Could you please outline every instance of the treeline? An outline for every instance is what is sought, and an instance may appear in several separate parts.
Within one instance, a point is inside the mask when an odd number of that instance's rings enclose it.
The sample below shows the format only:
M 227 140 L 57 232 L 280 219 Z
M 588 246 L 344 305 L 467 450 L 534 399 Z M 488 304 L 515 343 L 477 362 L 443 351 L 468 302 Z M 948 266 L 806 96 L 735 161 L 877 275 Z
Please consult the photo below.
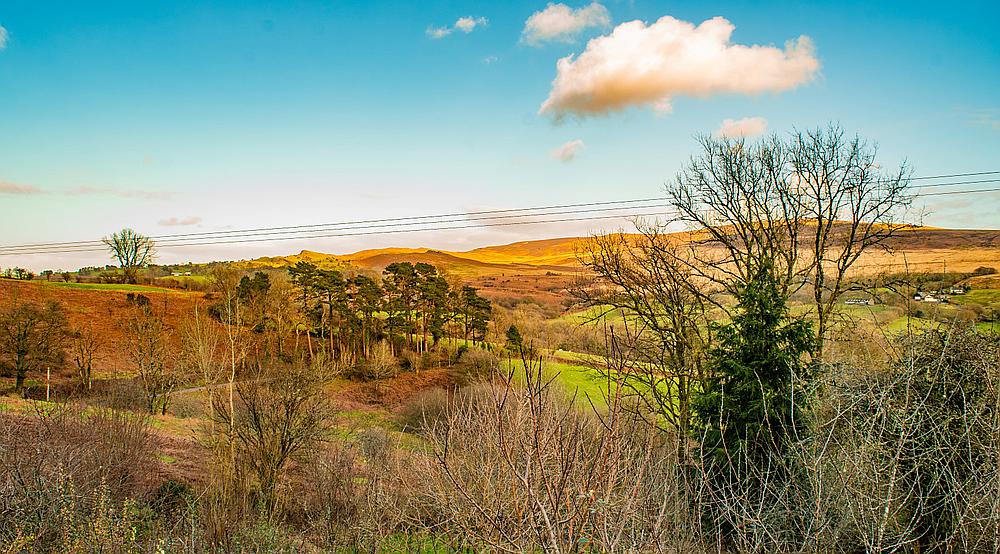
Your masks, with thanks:
M 291 281 L 296 287 L 300 312 L 304 317 L 307 335 L 320 337 L 318 348 L 325 349 L 338 359 L 345 356 L 368 358 L 373 344 L 387 339 L 395 352 L 404 347 L 421 353 L 437 346 L 440 340 L 447 336 L 477 343 L 484 341 L 492 311 L 490 302 L 479 295 L 475 288 L 468 286 L 453 286 L 429 263 L 393 262 L 383 270 L 381 284 L 372 277 L 362 274 L 347 277 L 342 271 L 323 269 L 306 262 L 299 262 L 288 270 Z M 247 297 L 254 297 L 269 285 L 267 276 L 261 272 L 251 277 L 244 277 L 241 287 Z
M 402 262 L 390 264 L 383 271 L 381 277 L 362 273 L 349 274 L 335 269 L 324 269 L 307 262 L 300 262 L 288 269 L 288 281 L 262 271 L 244 275 L 232 269 L 218 268 L 212 276 L 217 301 L 208 309 L 211 315 L 229 327 L 238 326 L 271 338 L 267 341 L 274 353 L 287 360 L 291 356 L 349 364 L 370 358 L 375 346 L 385 341 L 394 356 L 406 350 L 422 354 L 435 348 L 444 337 L 480 344 L 485 340 L 493 312 L 491 303 L 470 286 L 450 284 L 431 264 Z M 294 334 L 295 344 L 290 352 L 286 342 Z
M 26 269 L 18 267 L 14 267 L 12 268 L 7 268 L 0 272 L 0 276 L 6 279 L 21 280 L 31 280 L 35 278 L 35 273 Z

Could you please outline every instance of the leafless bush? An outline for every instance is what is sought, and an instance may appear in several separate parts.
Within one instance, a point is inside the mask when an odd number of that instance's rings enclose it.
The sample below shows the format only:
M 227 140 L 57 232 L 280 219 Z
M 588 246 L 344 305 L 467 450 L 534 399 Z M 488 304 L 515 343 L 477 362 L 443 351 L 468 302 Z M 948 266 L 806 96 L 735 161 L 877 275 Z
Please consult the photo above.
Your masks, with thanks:
M 996 551 L 1000 546 L 1000 477 L 996 461 L 1000 460 L 1000 340 L 976 333 L 971 326 L 958 326 L 942 330 L 931 330 L 901 342 L 901 360 L 885 371 L 863 373 L 834 390 L 821 438 L 826 443 L 824 464 L 830 487 L 840 491 L 840 517 L 847 521 L 859 548 L 869 551 L 888 551 L 910 548 L 923 552 Z
M 323 439 L 329 426 L 332 413 L 320 383 L 308 372 L 290 368 L 282 374 L 250 380 L 237 385 L 235 402 L 231 405 L 224 394 L 216 394 L 212 401 L 216 428 L 220 434 L 217 446 L 228 454 L 229 473 L 249 480 L 266 518 L 278 513 L 283 495 L 278 494 L 278 489 L 287 486 L 286 472 L 289 462 L 308 458 Z
M 363 364 L 362 369 L 365 378 L 375 381 L 377 391 L 378 382 L 382 380 L 396 375 L 399 370 L 399 364 L 392 352 L 391 346 L 385 341 L 381 341 L 372 347 L 372 350 L 367 361 Z
M 149 426 L 145 418 L 106 410 L 90 410 L 61 406 L 50 406 L 31 417 L 0 415 L 0 542 L 5 545 L 30 535 L 34 549 L 86 550 L 85 545 L 99 545 L 102 537 L 107 538 L 116 533 L 119 525 L 129 525 L 135 498 L 144 498 L 152 484 L 153 448 Z
M 437 513 L 437 530 L 464 541 L 466 546 L 511 552 L 541 549 L 552 552 L 588 550 L 609 552 L 689 549 L 695 546 L 696 523 L 684 505 L 681 480 L 671 454 L 673 447 L 651 427 L 627 415 L 614 400 L 607 414 L 583 412 L 544 380 L 538 363 L 528 360 L 524 387 L 516 385 L 510 375 L 505 384 L 490 387 L 488 396 L 476 402 L 456 402 L 446 418 L 429 433 L 434 455 L 416 467 L 427 477 L 424 512 Z
M 454 369 L 460 384 L 465 385 L 478 382 L 492 380 L 500 374 L 500 359 L 494 354 L 482 348 L 474 347 L 462 352 L 457 365 Z
M 405 403 L 400 411 L 400 421 L 404 430 L 415 431 L 421 431 L 431 428 L 446 416 L 450 399 L 447 390 L 440 388 L 432 388 L 419 393 Z
M 94 385 L 97 397 L 101 399 L 102 404 L 115 410 L 125 410 L 140 413 L 148 413 L 147 396 L 139 383 L 130 379 L 100 380 Z
M 423 358 L 421 354 L 408 349 L 404 349 L 401 354 L 403 366 L 406 370 L 419 373 L 420 369 L 424 369 Z
M 320 539 L 321 543 L 332 546 L 353 544 L 356 540 L 356 531 L 364 502 L 361 463 L 355 450 L 347 445 L 332 445 L 302 466 L 297 476 L 296 489 L 301 492 L 291 501 L 290 511 L 295 511 L 302 524 Z

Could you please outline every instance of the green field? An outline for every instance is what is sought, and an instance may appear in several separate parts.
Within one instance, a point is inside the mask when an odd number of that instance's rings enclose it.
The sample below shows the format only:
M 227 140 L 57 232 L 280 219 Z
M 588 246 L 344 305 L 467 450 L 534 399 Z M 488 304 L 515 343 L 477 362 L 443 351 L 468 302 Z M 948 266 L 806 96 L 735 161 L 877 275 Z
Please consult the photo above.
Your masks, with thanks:
M 965 305 L 972 304 L 978 304 L 985 305 L 996 304 L 1000 305 L 1000 289 L 975 289 L 967 292 L 963 295 L 954 296 L 951 300 L 953 303 Z
M 588 398 L 597 406 L 602 407 L 607 405 L 606 400 L 607 382 L 594 367 L 549 360 L 543 360 L 543 376 L 547 379 L 551 379 L 568 393 L 576 396 L 576 401 L 588 405 Z M 513 369 L 513 377 L 516 382 L 524 382 L 524 366 L 521 360 L 513 359 L 504 364 L 507 370 Z
M 168 276 L 156 277 L 155 280 L 172 281 L 180 283 L 189 282 L 199 284 L 206 284 L 210 282 L 210 277 L 206 275 L 183 275 L 179 276 Z
M 74 289 L 128 292 L 175 292 L 175 289 L 170 289 L 162 287 L 146 285 L 116 284 L 88 283 L 62 282 L 44 282 L 45 287 L 46 286 Z

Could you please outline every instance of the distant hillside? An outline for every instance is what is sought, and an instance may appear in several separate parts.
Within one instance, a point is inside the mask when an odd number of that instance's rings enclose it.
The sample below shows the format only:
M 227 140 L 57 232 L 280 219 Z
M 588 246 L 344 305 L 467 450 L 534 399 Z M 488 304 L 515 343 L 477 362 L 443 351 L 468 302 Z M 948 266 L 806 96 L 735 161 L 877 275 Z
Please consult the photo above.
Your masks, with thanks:
M 589 237 L 564 237 L 541 240 L 522 241 L 504 245 L 488 246 L 460 252 L 421 248 L 395 248 L 373 249 L 342 255 L 303 251 L 296 255 L 262 258 L 243 263 L 248 267 L 285 267 L 301 261 L 311 262 L 323 268 L 344 269 L 352 266 L 378 272 L 391 263 L 404 261 L 429 263 L 450 274 L 471 278 L 517 274 L 522 275 L 535 275 L 549 273 L 576 273 L 580 267 L 578 256 Z M 901 232 L 889 243 L 890 251 L 872 250 L 857 263 L 857 270 L 862 273 L 881 271 L 937 271 L 941 269 L 956 271 L 970 271 L 980 266 L 1000 266 L 1000 230 L 954 230 L 914 226 Z M 691 239 L 692 233 L 683 232 L 670 235 L 673 239 L 683 242 Z
M 425 248 L 395 248 L 371 249 L 343 255 L 320 253 L 306 250 L 294 255 L 261 258 L 240 263 L 248 267 L 287 267 L 302 260 L 327 269 L 343 269 L 353 267 L 379 272 L 393 262 L 429 263 L 450 274 L 468 277 L 514 273 L 572 272 L 581 267 L 576 256 L 577 250 L 586 238 L 568 237 L 533 241 L 525 241 L 504 245 L 483 247 L 463 252 L 456 252 Z

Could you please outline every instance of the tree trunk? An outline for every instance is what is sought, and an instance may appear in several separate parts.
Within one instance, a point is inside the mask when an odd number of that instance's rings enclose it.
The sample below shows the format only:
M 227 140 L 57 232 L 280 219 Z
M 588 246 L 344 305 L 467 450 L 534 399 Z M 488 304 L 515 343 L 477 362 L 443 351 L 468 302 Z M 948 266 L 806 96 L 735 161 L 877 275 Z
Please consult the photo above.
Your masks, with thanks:
M 15 364 L 16 381 L 15 382 L 15 389 L 18 393 L 22 391 L 27 369 L 24 360 L 24 356 L 22 353 L 18 352 Z

